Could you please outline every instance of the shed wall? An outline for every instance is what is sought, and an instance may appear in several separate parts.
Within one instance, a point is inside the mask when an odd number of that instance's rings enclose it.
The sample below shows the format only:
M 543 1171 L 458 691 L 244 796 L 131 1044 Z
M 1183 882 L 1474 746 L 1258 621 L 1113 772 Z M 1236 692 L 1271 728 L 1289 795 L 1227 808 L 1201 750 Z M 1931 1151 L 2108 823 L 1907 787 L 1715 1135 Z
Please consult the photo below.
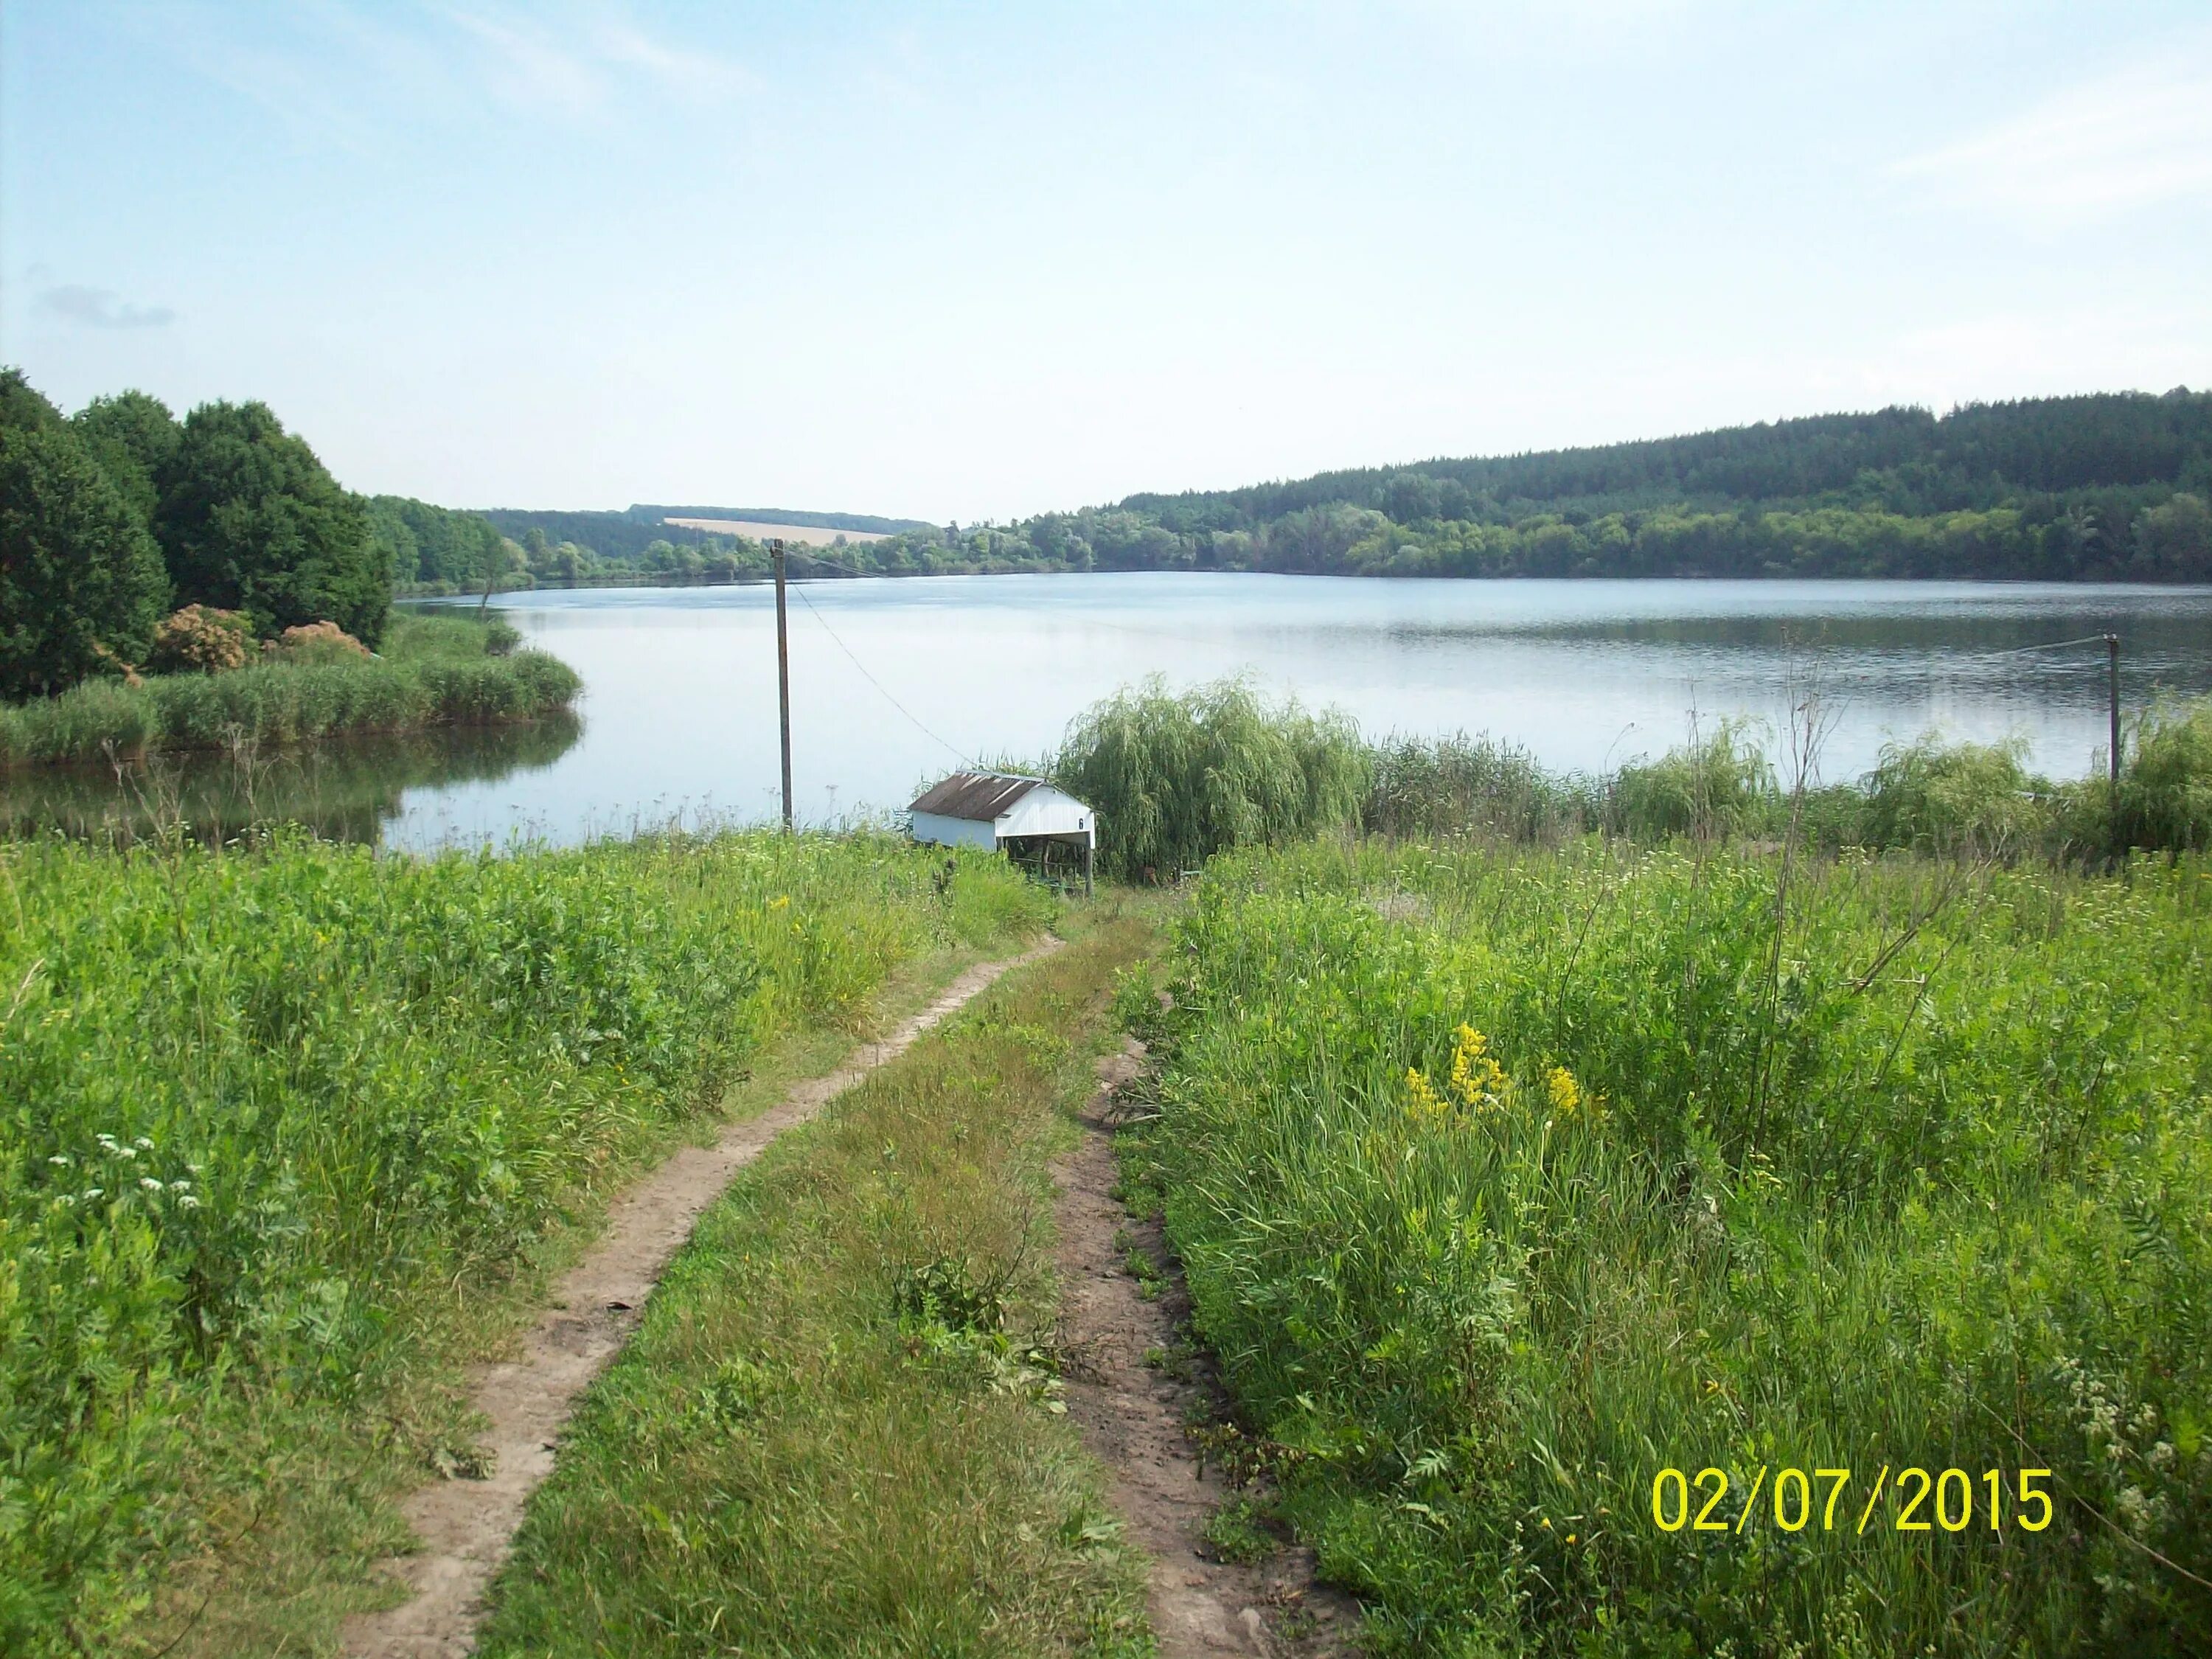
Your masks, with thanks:
M 957 818 L 915 811 L 911 817 L 911 835 L 916 842 L 933 844 L 975 846 L 989 851 L 997 849 L 997 837 L 991 824 L 968 819 Z

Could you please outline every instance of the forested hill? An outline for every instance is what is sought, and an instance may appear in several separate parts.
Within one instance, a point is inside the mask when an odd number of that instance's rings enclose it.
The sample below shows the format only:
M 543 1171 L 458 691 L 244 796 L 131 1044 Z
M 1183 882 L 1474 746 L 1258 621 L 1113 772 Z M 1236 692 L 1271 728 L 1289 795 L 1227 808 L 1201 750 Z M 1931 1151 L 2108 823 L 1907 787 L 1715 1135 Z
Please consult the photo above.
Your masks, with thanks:
M 1832 415 L 1603 447 L 1346 471 L 1221 491 L 1133 495 L 1115 504 L 960 529 L 851 515 L 643 505 L 604 513 L 491 512 L 470 518 L 518 542 L 514 557 L 538 581 L 588 580 L 614 576 L 722 579 L 764 573 L 768 558 L 757 542 L 664 522 L 666 519 L 765 520 L 887 533 L 884 539 L 797 554 L 801 571 L 823 575 L 1040 570 L 1228 569 L 1376 575 L 1504 576 L 1811 576 L 2212 581 L 2212 394 L 2179 390 L 2164 394 L 2113 393 L 1970 405 L 1939 417 L 1917 407 Z M 420 575 L 431 580 L 433 536 L 424 532 Z
M 929 574 L 950 571 L 1219 569 L 1376 575 L 1505 576 L 1813 576 L 2212 581 L 2212 395 L 2180 390 L 2161 395 L 2123 392 L 1966 406 L 1940 417 L 1915 407 L 1826 416 L 1597 447 L 1346 471 L 1221 491 L 1133 495 L 1115 504 L 967 529 L 914 529 L 839 550 L 816 574 Z M 659 538 L 643 562 L 696 556 L 678 543 L 697 533 L 604 514 L 599 525 L 559 528 L 580 542 Z
M 2163 395 L 2103 394 L 1966 406 L 1942 417 L 1912 408 L 1820 416 L 1597 447 L 1347 471 L 1223 491 L 1129 496 L 1115 509 L 1193 544 L 1194 556 L 1262 568 L 1417 574 L 1974 575 L 2212 580 L 2203 502 L 2212 493 L 2212 395 L 2180 390 Z
M 2212 394 L 2105 394 L 1966 406 L 1940 418 L 1918 407 L 1818 416 L 1601 447 L 1330 472 L 1295 482 L 1182 495 L 1133 495 L 1121 504 L 1180 529 L 1246 529 L 1301 509 L 1339 501 L 1379 509 L 1402 521 L 1499 508 L 1607 511 L 1686 501 L 1712 507 L 1759 504 L 1876 506 L 1901 514 L 1993 507 L 2023 496 L 2106 489 L 2165 490 L 2212 486 Z

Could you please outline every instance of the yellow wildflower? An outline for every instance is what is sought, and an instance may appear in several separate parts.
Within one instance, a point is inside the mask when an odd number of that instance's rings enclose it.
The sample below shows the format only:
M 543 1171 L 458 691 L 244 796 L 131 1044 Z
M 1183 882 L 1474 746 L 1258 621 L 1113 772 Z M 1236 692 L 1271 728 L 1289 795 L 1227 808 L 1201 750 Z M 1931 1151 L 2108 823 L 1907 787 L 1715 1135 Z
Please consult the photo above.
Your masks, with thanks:
M 1584 1105 L 1585 1097 L 1580 1085 L 1565 1066 L 1554 1065 L 1546 1073 L 1547 1091 L 1553 1112 L 1563 1116 L 1571 1115 Z
M 1450 1094 L 1463 1106 L 1477 1111 L 1498 1105 L 1508 1082 L 1502 1068 L 1487 1053 L 1487 1037 L 1464 1022 L 1455 1030 L 1456 1043 L 1449 1083 Z
M 1406 1079 L 1411 1102 L 1408 1113 L 1418 1121 L 1431 1122 L 1440 1121 L 1448 1115 L 1449 1109 L 1445 1101 L 1439 1097 L 1424 1074 L 1417 1068 L 1408 1068 Z

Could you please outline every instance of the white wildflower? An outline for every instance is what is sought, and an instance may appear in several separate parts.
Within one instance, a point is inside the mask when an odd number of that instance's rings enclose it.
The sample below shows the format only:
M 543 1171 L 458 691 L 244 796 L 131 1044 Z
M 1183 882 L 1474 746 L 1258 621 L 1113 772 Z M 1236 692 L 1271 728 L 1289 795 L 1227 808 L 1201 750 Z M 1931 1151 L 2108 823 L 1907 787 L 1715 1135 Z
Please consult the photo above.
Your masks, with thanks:
M 180 1207 L 186 1210 L 191 1210 L 199 1207 L 200 1200 L 195 1196 L 187 1194 L 179 1198 L 178 1202 Z
M 56 1154 L 49 1157 L 48 1161 L 50 1164 L 59 1167 L 68 1167 L 72 1160 L 65 1154 Z
M 140 1177 L 139 1184 L 142 1188 L 156 1194 L 161 1193 L 164 1189 L 164 1183 L 158 1179 L 151 1176 Z
M 155 1149 L 155 1144 L 151 1139 L 143 1136 L 136 1139 L 134 1145 L 142 1150 L 151 1151 Z

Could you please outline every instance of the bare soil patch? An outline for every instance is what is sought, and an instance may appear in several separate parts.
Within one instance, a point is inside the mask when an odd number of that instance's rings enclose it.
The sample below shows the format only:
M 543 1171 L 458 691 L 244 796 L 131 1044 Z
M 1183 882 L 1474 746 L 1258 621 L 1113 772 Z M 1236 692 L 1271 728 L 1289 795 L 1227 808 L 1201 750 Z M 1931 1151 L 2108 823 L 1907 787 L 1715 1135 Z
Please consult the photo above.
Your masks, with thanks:
M 1012 969 L 1060 948 L 1049 939 L 1020 957 L 973 967 L 886 1038 L 858 1047 L 839 1069 L 796 1085 L 778 1106 L 728 1128 L 709 1146 L 684 1148 L 672 1155 L 611 1206 L 602 1240 L 566 1275 L 513 1358 L 484 1366 L 472 1375 L 472 1403 L 489 1424 L 477 1447 L 484 1478 L 442 1480 L 418 1488 L 401 1506 L 423 1547 L 384 1565 L 411 1593 L 405 1602 L 346 1620 L 343 1650 L 361 1659 L 443 1659 L 471 1652 L 484 1591 L 507 1555 L 529 1497 L 554 1466 L 557 1437 L 581 1393 L 629 1340 L 657 1278 L 731 1178 L 785 1130 L 803 1122 Z
M 1115 1196 L 1118 1173 L 1111 1140 L 1115 1089 L 1137 1073 L 1143 1048 L 1133 1042 L 1100 1064 L 1103 1087 L 1082 1116 L 1083 1143 L 1058 1166 L 1061 1344 L 1068 1362 L 1066 1401 L 1088 1446 L 1109 1468 L 1113 1498 L 1133 1537 L 1153 1556 L 1148 1607 L 1161 1659 L 1214 1655 L 1322 1656 L 1356 1652 L 1357 1602 L 1316 1580 L 1311 1552 L 1290 1545 L 1253 1565 L 1219 1560 L 1203 1538 L 1208 1521 L 1237 1494 L 1218 1472 L 1204 1467 L 1186 1426 L 1214 1417 L 1219 1392 L 1201 1363 L 1147 1364 L 1147 1356 L 1188 1355 L 1188 1296 L 1156 1217 L 1132 1218 Z M 1155 1269 L 1141 1282 L 1127 1266 L 1133 1249 Z

